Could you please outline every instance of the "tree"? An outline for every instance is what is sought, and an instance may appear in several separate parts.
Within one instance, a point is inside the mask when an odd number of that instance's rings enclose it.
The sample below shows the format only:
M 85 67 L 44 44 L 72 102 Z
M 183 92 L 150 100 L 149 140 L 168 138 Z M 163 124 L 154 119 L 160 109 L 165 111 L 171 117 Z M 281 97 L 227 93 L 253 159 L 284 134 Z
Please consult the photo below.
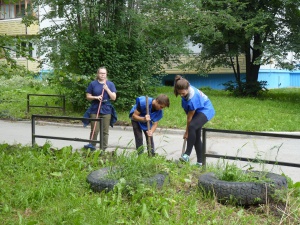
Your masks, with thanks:
M 206 73 L 215 67 L 220 66 L 231 67 L 235 75 L 238 92 L 242 95 L 246 95 L 257 96 L 259 89 L 255 88 L 259 86 L 258 79 L 259 70 L 261 65 L 268 64 L 272 61 L 276 62 L 276 66 L 285 69 L 294 69 L 296 65 L 296 61 L 288 61 L 286 58 L 288 52 L 294 52 L 295 59 L 299 59 L 300 39 L 300 24 L 299 20 L 300 12 L 300 0 L 190 0 L 186 0 L 178 10 L 182 15 L 182 19 L 177 23 L 187 24 L 189 28 L 187 35 L 194 44 L 200 44 L 202 47 L 202 51 L 195 59 L 190 62 L 188 66 L 196 67 L 200 73 Z M 241 56 L 245 57 L 246 63 L 246 80 L 244 84 L 241 80 L 241 70 L 239 60 Z
M 85 88 L 90 79 L 94 79 L 97 68 L 101 66 L 107 66 L 109 79 L 115 83 L 118 91 L 118 98 L 115 104 L 118 108 L 128 109 L 134 101 L 134 97 L 144 94 L 150 94 L 153 90 L 153 75 L 162 71 L 162 67 L 163 59 L 168 60 L 170 55 L 180 52 L 179 50 L 184 46 L 184 36 L 180 33 L 175 38 L 167 34 L 175 30 L 170 31 L 166 30 L 160 21 L 156 20 L 144 1 L 138 0 L 103 0 L 95 1 L 91 0 L 77 1 L 55 0 L 38 0 L 34 3 L 42 7 L 46 5 L 52 6 L 52 10 L 47 12 L 43 18 L 51 20 L 58 16 L 64 19 L 64 23 L 56 23 L 52 26 L 42 30 L 40 36 L 41 40 L 40 49 L 40 53 L 46 56 L 45 59 L 53 67 L 55 82 L 66 87 L 64 90 L 70 96 L 69 100 L 73 102 L 76 108 L 81 109 L 85 102 Z

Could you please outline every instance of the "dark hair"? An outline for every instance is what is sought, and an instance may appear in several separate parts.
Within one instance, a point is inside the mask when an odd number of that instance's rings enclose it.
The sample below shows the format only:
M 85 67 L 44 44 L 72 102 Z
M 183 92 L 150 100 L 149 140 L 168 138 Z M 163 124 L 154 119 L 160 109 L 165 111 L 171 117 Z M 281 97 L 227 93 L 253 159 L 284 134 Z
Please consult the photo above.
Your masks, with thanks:
M 190 86 L 189 82 L 186 79 L 179 75 L 176 75 L 174 81 L 174 93 L 177 98 L 178 94 L 178 90 L 187 90 Z
M 164 94 L 159 94 L 161 95 L 158 95 L 156 99 L 157 103 L 161 105 L 166 105 L 164 106 L 169 107 L 170 104 L 168 96 Z

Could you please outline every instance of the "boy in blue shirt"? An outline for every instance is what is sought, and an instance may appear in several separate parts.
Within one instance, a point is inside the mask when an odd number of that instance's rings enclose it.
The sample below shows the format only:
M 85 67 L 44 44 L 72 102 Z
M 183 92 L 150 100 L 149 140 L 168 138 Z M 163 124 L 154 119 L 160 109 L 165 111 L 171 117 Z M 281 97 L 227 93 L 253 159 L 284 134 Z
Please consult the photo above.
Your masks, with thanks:
M 168 96 L 163 94 L 159 94 L 155 99 L 150 97 L 148 98 L 149 114 L 147 114 L 146 100 L 146 96 L 141 96 L 136 98 L 136 103 L 130 111 L 129 116 L 131 120 L 132 125 L 135 139 L 136 148 L 139 154 L 143 153 L 144 149 L 143 144 L 143 137 L 142 133 L 144 133 L 146 139 L 147 145 L 149 145 L 148 140 L 149 136 L 151 140 L 151 151 L 152 155 L 155 155 L 155 150 L 153 138 L 153 134 L 158 126 L 158 121 L 163 117 L 163 113 L 162 109 L 170 105 Z M 147 125 L 147 121 L 151 122 L 150 123 L 150 130 L 148 130 Z

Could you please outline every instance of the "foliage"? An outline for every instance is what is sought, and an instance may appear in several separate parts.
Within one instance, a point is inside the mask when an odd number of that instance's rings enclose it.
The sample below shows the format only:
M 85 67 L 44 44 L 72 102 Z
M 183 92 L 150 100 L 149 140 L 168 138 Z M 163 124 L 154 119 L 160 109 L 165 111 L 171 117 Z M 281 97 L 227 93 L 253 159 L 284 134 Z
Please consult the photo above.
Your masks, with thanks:
M 100 1 L 96 2 L 88 0 L 77 2 L 60 2 L 57 11 L 46 11 L 44 15 L 41 15 L 42 21 L 51 21 L 58 17 L 63 18 L 62 23 L 53 23 L 52 26 L 42 29 L 40 33 L 40 38 L 39 51 L 41 55 L 45 55 L 45 63 L 51 65 L 56 77 L 53 81 L 57 86 L 62 85 L 61 90 L 74 99 L 75 105 L 75 109 L 84 108 L 86 104 L 79 98 L 86 89 L 82 84 L 78 85 L 72 83 L 79 79 L 86 81 L 86 78 L 92 78 L 100 66 L 105 66 L 108 70 L 109 79 L 113 81 L 117 88 L 117 100 L 114 105 L 119 109 L 123 109 L 132 103 L 132 99 L 138 96 L 153 93 L 153 84 L 156 84 L 151 75 L 162 72 L 162 63 L 169 60 L 169 56 L 179 52 L 184 48 L 184 37 L 182 33 L 176 33 L 177 29 L 172 30 L 166 29 L 162 23 L 151 13 L 151 9 L 144 7 L 145 2 L 135 1 Z M 33 4 L 40 5 L 47 5 L 56 7 L 57 2 L 52 0 L 36 0 Z M 59 82 L 60 78 L 67 82 Z
M 299 198 L 300 196 L 300 182 L 296 182 L 294 183 L 291 178 L 290 178 L 286 176 L 288 183 L 288 188 L 292 190 L 293 190 L 292 193 L 293 196 Z
M 186 0 L 184 1 L 175 1 L 178 5 L 169 8 L 173 14 L 180 14 L 181 18 L 175 18 L 177 22 L 176 26 L 184 26 L 188 24 L 187 36 L 192 43 L 201 47 L 201 52 L 195 55 L 195 59 L 187 63 L 188 67 L 197 69 L 200 74 L 204 74 L 216 67 L 230 67 L 235 75 L 236 83 L 239 87 L 238 90 L 247 89 L 247 93 L 256 96 L 259 90 L 250 84 L 257 81 L 259 69 L 261 65 L 276 63 L 276 66 L 287 69 L 291 69 L 295 68 L 299 54 L 299 24 L 296 19 L 300 14 L 300 0 L 295 0 L 262 1 L 252 0 L 240 1 L 232 0 L 208 1 Z M 240 87 L 242 69 L 240 63 L 241 60 L 245 60 L 246 86 Z M 288 52 L 294 52 L 295 61 L 288 60 Z M 168 12 L 168 19 L 173 19 L 170 15 Z
M 76 112 L 81 112 L 88 107 L 89 103 L 86 99 L 86 95 L 85 91 L 89 83 L 92 79 L 88 76 L 82 76 L 75 74 L 67 73 L 63 73 L 65 72 L 57 70 L 52 73 L 50 72 L 45 79 L 49 82 L 50 86 L 58 93 L 56 94 L 64 95 L 66 99 L 66 101 L 72 105 L 72 109 Z
M 184 164 L 179 167 L 173 162 L 159 160 L 169 172 L 170 180 L 161 190 L 141 185 L 136 188 L 128 188 L 129 192 L 123 192 L 121 187 L 117 187 L 114 191 L 107 193 L 93 193 L 85 179 L 89 173 L 99 168 L 114 164 L 115 159 L 105 155 L 100 156 L 99 152 L 73 151 L 71 147 L 67 146 L 61 149 L 54 149 L 48 144 L 33 147 L 17 145 L 10 145 L 3 143 L 0 147 L 0 168 L 2 172 L 0 176 L 0 216 L 2 224 L 119 224 L 186 224 L 235 224 L 278 224 L 278 217 L 275 216 L 278 211 L 271 212 L 267 210 L 253 210 L 221 205 L 212 200 L 197 190 L 197 178 L 200 174 L 200 170 L 188 164 Z M 282 223 L 297 221 L 297 205 L 291 205 L 287 202 L 290 214 L 289 218 L 284 219 Z M 146 157 L 143 159 L 152 161 L 144 163 L 151 164 L 153 168 L 161 165 Z M 132 163 L 132 168 L 136 167 Z
M 267 81 L 263 81 L 247 82 L 249 83 L 241 81 L 239 82 L 229 81 L 225 83 L 222 84 L 225 86 L 225 91 L 229 91 L 229 92 L 233 93 L 234 96 L 248 96 L 253 97 L 253 94 L 255 97 L 260 96 L 265 92 L 269 91 L 268 90 L 266 87 L 267 85 Z

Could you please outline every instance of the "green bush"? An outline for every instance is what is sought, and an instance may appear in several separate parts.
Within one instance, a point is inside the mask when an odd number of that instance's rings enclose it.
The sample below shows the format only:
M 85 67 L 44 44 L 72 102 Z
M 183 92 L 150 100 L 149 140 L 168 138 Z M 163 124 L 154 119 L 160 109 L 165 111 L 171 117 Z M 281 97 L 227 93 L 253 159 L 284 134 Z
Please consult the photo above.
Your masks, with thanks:
M 235 96 L 241 96 L 256 97 L 260 96 L 264 93 L 268 91 L 267 87 L 266 89 L 267 83 L 267 81 L 259 81 L 251 82 L 239 81 L 241 82 L 233 81 L 229 81 L 225 83 L 222 84 L 225 86 L 225 90 L 230 92 L 231 93 Z

